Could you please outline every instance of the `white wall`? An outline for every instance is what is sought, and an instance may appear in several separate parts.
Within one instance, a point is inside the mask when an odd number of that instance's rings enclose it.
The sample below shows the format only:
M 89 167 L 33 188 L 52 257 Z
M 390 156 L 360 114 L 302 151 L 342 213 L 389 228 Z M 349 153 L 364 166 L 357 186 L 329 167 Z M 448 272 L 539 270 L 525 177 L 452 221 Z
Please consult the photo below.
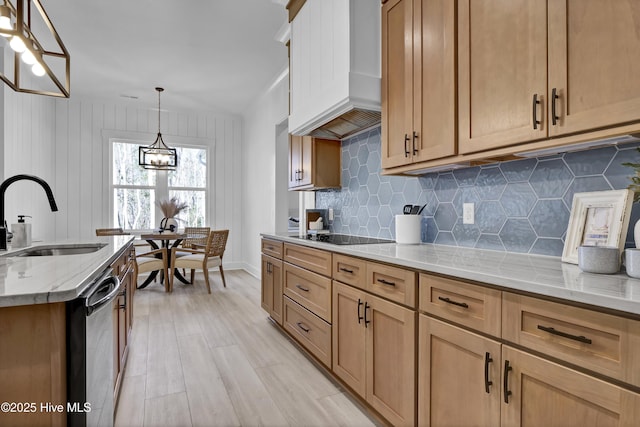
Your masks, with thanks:
M 136 107 L 133 101 L 128 104 L 116 105 L 81 99 L 56 99 L 4 90 L 5 117 L 4 178 L 20 173 L 30 173 L 40 176 L 51 184 L 59 209 L 57 213 L 50 212 L 43 192 L 33 182 L 19 182 L 12 185 L 7 193 L 6 216 L 11 220 L 20 213 L 33 215 L 33 236 L 45 240 L 72 238 L 76 239 L 95 235 L 95 228 L 110 226 L 109 217 L 108 146 L 108 139 L 104 135 L 137 134 L 152 143 L 157 131 L 157 110 Z M 230 228 L 230 235 L 224 262 L 228 268 L 240 267 L 242 260 L 242 224 L 238 212 L 241 207 L 242 157 L 242 117 L 212 113 L 170 112 L 161 115 L 163 139 L 170 145 L 172 136 L 179 138 L 191 138 L 209 146 L 215 162 L 210 174 L 209 213 L 212 228 Z
M 247 271 L 256 276 L 260 275 L 260 232 L 273 232 L 276 227 L 276 150 L 277 126 L 288 118 L 288 73 L 283 73 L 270 88 L 249 107 L 243 116 L 243 154 L 242 161 L 243 177 L 242 190 L 243 204 L 242 225 L 243 229 L 244 267 Z

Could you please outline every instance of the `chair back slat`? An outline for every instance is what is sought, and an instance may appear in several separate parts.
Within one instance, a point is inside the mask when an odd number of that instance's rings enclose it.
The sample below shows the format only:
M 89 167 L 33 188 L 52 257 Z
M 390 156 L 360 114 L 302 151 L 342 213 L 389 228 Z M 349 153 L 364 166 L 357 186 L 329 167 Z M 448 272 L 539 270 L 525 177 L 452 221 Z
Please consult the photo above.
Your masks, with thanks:
M 210 232 L 209 238 L 207 242 L 207 252 L 209 257 L 219 256 L 221 259 L 225 250 L 229 232 L 228 228 L 225 230 L 215 230 Z
M 185 227 L 184 232 L 186 235 L 182 242 L 182 248 L 193 248 L 193 244 L 199 244 L 206 245 L 210 232 L 210 227 Z
M 125 232 L 122 228 L 100 228 L 96 229 L 96 236 L 104 236 L 123 235 L 127 235 L 131 234 L 129 232 Z

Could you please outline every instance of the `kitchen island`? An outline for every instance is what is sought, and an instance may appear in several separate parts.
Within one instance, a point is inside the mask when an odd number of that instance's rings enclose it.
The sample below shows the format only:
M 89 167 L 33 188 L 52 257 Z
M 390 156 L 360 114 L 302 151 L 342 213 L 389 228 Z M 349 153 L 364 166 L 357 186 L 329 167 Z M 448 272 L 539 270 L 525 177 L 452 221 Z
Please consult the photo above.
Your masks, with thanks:
M 82 378 L 89 378 L 88 370 L 92 361 L 82 359 L 83 366 L 69 365 L 76 348 L 69 343 L 77 338 L 88 348 L 103 342 L 109 350 L 102 351 L 109 374 L 103 378 L 109 394 L 116 392 L 126 353 L 126 344 L 131 325 L 131 310 L 122 310 L 133 295 L 135 271 L 132 244 L 133 236 L 110 236 L 71 241 L 38 244 L 26 249 L 35 256 L 16 256 L 25 249 L 16 249 L 0 253 L 0 400 L 5 406 L 0 413 L 0 425 L 28 426 L 45 425 L 67 425 L 69 409 L 67 405 L 68 385 L 74 385 L 74 380 L 68 381 L 69 376 L 79 372 Z M 85 341 L 85 324 L 70 325 L 70 305 L 110 267 L 121 282 L 115 289 L 119 296 L 102 311 L 104 336 L 99 337 L 92 343 Z M 49 248 L 75 248 L 79 246 L 97 250 L 87 253 L 56 255 L 45 255 L 57 252 Z M 86 403 L 93 404 L 94 416 L 101 409 L 96 402 L 80 402 L 72 411 L 79 413 Z M 113 420 L 113 403 L 104 417 Z

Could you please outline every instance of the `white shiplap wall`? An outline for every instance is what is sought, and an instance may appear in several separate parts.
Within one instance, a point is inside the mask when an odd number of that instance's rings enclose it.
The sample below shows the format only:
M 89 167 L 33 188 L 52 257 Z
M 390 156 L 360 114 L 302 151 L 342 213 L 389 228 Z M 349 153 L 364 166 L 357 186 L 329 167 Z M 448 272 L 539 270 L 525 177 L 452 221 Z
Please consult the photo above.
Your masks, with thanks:
M 96 228 L 109 226 L 109 151 L 107 135 L 114 137 L 139 135 L 141 140 L 154 141 L 157 130 L 157 110 L 136 107 L 133 103 L 117 105 L 89 100 L 51 98 L 5 91 L 5 144 L 4 157 L 5 177 L 20 173 L 31 173 L 42 177 L 52 186 L 60 211 L 55 214 L 50 213 L 44 195 L 33 189 L 33 183 L 15 183 L 7 194 L 7 218 L 11 219 L 18 213 L 34 214 L 33 238 L 52 239 L 77 239 L 94 235 Z M 242 208 L 241 190 L 242 174 L 242 122 L 239 116 L 212 113 L 178 112 L 162 112 L 162 131 L 165 142 L 170 143 L 172 137 L 188 140 L 198 145 L 208 145 L 214 164 L 210 174 L 209 220 L 213 228 L 230 228 L 230 235 L 224 263 L 230 268 L 239 267 L 242 261 L 242 227 L 239 212 Z

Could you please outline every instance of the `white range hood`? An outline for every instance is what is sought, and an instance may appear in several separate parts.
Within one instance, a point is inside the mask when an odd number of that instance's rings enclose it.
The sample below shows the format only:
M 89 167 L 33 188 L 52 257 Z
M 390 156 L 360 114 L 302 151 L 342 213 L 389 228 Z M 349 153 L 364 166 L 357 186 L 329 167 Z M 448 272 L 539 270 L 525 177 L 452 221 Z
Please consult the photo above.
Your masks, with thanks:
M 380 54 L 381 50 L 380 41 L 380 2 L 371 0 L 307 0 L 291 24 L 290 55 L 290 103 L 289 132 L 296 135 L 310 135 L 334 139 L 342 139 L 359 131 L 380 123 Z

